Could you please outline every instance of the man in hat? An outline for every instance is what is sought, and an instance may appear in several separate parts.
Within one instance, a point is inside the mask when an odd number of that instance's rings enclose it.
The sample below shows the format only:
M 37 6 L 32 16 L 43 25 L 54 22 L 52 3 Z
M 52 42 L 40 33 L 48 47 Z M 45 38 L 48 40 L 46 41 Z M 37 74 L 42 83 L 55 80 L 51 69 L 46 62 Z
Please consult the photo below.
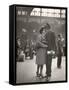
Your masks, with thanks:
M 45 76 L 47 81 L 49 81 L 51 77 L 51 69 L 52 61 L 52 57 L 55 53 L 57 49 L 56 46 L 56 39 L 55 34 L 52 30 L 51 32 L 51 28 L 49 24 L 47 22 L 45 26 L 46 30 L 46 34 L 45 37 L 48 47 L 47 47 L 46 60 L 46 76 Z

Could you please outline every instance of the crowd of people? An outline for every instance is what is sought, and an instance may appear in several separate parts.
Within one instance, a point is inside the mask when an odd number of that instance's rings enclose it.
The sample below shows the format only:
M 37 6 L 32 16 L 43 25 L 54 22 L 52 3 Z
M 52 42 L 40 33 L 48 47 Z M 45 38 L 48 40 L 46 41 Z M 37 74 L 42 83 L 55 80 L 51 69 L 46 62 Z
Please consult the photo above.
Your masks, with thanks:
M 36 54 L 36 62 L 35 62 L 37 66 L 36 76 L 40 78 L 46 78 L 47 81 L 49 81 L 51 77 L 51 72 L 52 72 L 51 68 L 52 62 L 52 58 L 57 56 L 58 57 L 57 64 L 57 68 L 59 68 L 60 70 L 61 66 L 62 56 L 64 53 L 63 49 L 62 36 L 63 35 L 59 34 L 56 36 L 55 31 L 54 33 L 51 29 L 51 26 L 47 23 L 43 26 L 42 26 L 39 32 L 39 34 L 36 41 L 35 49 L 35 51 L 31 45 L 30 49 L 28 45 L 27 47 L 24 51 L 20 49 L 20 38 L 17 43 L 18 43 L 17 46 L 17 60 L 20 59 L 24 61 L 27 56 L 29 55 L 31 60 L 32 58 L 33 60 L 33 55 Z M 44 77 L 42 72 L 43 70 L 43 66 L 46 65 L 46 72 L 45 70 L 46 74 Z M 27 52 L 31 52 L 29 53 L 27 55 Z M 19 59 L 19 55 L 21 55 L 20 57 Z

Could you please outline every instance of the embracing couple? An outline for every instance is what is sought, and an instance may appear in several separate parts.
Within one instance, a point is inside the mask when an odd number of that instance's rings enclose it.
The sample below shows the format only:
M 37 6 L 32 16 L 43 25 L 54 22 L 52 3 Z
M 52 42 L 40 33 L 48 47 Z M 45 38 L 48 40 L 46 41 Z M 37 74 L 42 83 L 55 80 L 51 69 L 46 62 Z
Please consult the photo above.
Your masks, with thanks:
M 38 37 L 37 36 L 36 46 L 37 50 L 36 48 L 36 58 L 37 70 L 36 75 L 37 73 L 37 77 L 43 77 L 42 70 L 43 72 L 43 66 L 45 63 L 46 67 L 46 76 L 45 77 L 48 81 L 50 79 L 51 75 L 51 69 L 52 61 L 52 57 L 56 52 L 56 39 L 55 34 L 52 30 L 51 32 L 51 26 L 47 23 L 42 27 L 40 28 L 42 29 L 40 29 Z

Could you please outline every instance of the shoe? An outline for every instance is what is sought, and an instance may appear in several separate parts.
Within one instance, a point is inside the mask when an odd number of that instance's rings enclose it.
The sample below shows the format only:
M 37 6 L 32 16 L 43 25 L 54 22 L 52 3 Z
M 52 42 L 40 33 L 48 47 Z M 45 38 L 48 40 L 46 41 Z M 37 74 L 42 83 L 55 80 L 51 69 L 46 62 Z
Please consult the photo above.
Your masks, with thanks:
M 43 78 L 43 76 L 44 75 L 40 74 L 40 78 Z
M 40 77 L 40 74 L 37 72 L 36 71 L 36 76 L 39 77 Z
M 46 75 L 48 74 L 46 74 L 44 77 L 44 78 L 51 77 L 51 74 Z
M 47 75 L 46 75 L 42 78 L 47 78 Z
M 46 81 L 50 81 L 51 77 L 52 76 L 47 76 L 46 79 Z
M 56 66 L 60 69 L 61 69 L 61 66 Z

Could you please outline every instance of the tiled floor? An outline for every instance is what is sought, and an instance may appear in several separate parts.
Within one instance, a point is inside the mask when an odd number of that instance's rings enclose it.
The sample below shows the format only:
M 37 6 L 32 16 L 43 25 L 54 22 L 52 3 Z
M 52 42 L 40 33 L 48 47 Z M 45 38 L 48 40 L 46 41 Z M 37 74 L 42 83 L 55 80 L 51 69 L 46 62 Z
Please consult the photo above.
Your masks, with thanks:
M 25 62 L 17 62 L 17 72 L 16 76 L 17 74 L 17 78 L 16 82 L 18 83 L 22 83 L 35 82 L 46 82 L 46 79 L 45 78 L 41 79 L 37 78 L 36 75 L 36 66 L 35 62 L 36 58 L 35 55 L 33 60 L 25 60 Z M 50 82 L 51 81 L 64 81 L 66 76 L 65 77 L 66 73 L 65 69 L 66 71 L 65 66 L 65 62 L 66 60 L 64 56 L 62 59 L 62 68 L 60 69 L 57 68 L 57 58 L 52 60 L 52 74 Z M 43 75 L 45 75 L 45 70 L 46 72 L 45 64 L 43 70 Z

